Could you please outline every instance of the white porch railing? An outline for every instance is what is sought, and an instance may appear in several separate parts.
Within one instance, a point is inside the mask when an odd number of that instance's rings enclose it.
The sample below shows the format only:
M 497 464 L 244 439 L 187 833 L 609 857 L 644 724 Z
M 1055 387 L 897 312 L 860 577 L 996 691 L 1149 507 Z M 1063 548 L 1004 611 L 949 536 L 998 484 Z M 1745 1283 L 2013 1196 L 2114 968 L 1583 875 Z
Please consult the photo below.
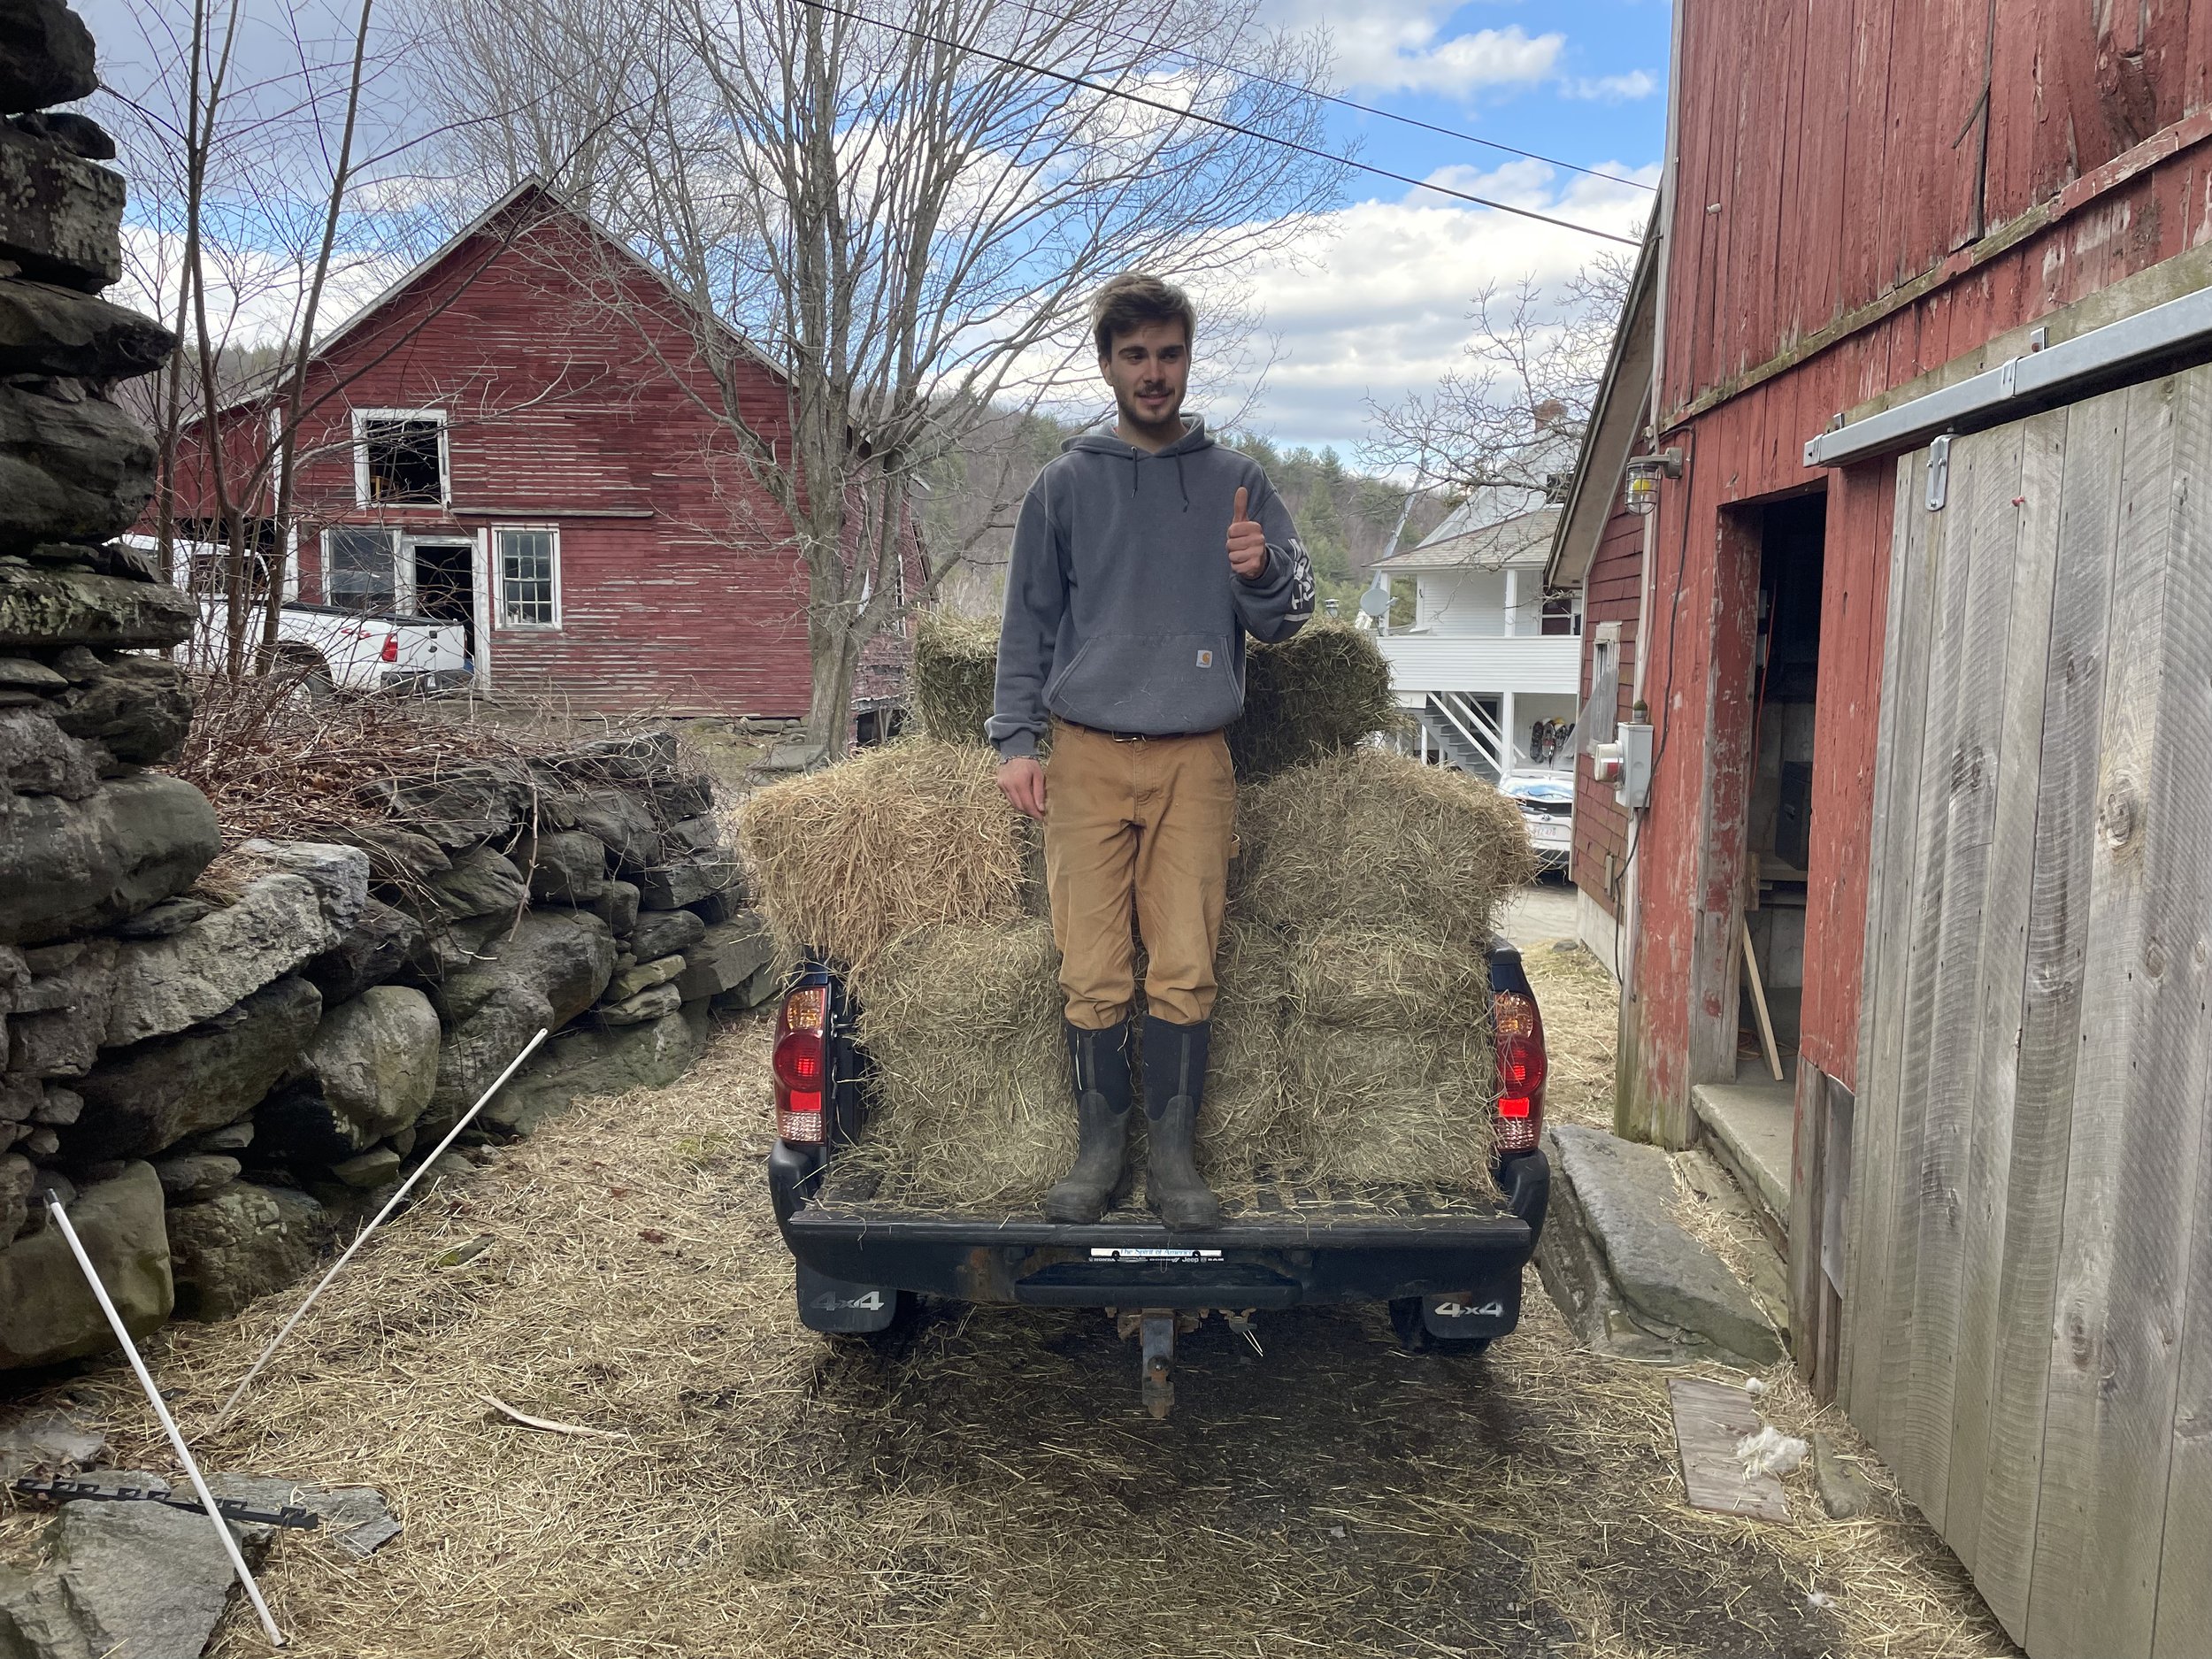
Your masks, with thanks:
M 1434 692 L 1483 695 L 1512 693 L 1576 695 L 1579 689 L 1580 639 L 1571 635 L 1478 636 L 1407 634 L 1382 636 L 1375 642 L 1391 666 L 1394 687 L 1403 700 Z

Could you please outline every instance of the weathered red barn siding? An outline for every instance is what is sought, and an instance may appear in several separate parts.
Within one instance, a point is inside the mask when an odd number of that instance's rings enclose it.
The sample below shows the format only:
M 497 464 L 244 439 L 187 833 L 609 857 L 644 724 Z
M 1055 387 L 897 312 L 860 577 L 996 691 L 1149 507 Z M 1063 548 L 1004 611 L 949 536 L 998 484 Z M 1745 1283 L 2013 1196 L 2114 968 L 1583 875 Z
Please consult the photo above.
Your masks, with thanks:
M 1779 494 L 1825 485 L 1828 506 L 1802 1048 L 1807 1059 L 1854 1087 L 1871 783 L 1892 506 L 1887 467 L 1809 474 L 1801 446 L 1839 411 L 1855 410 L 2212 235 L 2212 0 L 2111 8 L 2102 23 L 2075 0 L 1799 0 L 1791 4 L 1693 2 L 1684 9 L 1659 391 L 1661 442 L 1685 449 L 1686 477 L 1663 485 L 1655 526 L 1662 584 L 1646 634 L 1645 677 L 1661 762 L 1638 850 L 1632 1062 L 1622 1079 L 1631 1121 L 1686 1125 L 1688 1086 L 1732 1066 L 1733 1034 L 1693 1029 L 1733 1007 L 1730 945 L 1742 864 L 1740 703 L 1749 664 L 1740 611 L 1757 564 L 1739 512 Z
M 1585 581 L 1584 637 L 1592 641 L 1603 623 L 1619 624 L 1617 720 L 1629 719 L 1634 695 L 1632 672 L 1639 618 L 1644 520 L 1624 511 L 1616 512 L 1607 523 Z M 1578 757 L 1572 872 L 1575 884 L 1617 921 L 1619 918 L 1622 879 L 1628 863 L 1628 814 L 1617 802 L 1611 787 L 1597 783 L 1589 755 Z M 1594 658 L 1586 648 L 1582 656 L 1580 695 L 1586 704 L 1593 691 Z

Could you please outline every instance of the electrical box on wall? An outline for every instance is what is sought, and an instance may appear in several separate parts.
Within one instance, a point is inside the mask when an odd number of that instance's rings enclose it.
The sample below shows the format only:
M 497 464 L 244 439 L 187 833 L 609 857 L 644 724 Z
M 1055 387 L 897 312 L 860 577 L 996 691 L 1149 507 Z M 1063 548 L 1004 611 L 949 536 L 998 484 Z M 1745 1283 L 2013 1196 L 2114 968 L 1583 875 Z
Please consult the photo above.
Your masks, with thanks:
M 1649 724 L 1624 723 L 1617 727 L 1618 747 L 1621 752 L 1620 767 L 1617 783 L 1617 797 L 1621 804 L 1632 810 L 1640 810 L 1647 804 L 1651 787 L 1653 763 L 1653 728 Z

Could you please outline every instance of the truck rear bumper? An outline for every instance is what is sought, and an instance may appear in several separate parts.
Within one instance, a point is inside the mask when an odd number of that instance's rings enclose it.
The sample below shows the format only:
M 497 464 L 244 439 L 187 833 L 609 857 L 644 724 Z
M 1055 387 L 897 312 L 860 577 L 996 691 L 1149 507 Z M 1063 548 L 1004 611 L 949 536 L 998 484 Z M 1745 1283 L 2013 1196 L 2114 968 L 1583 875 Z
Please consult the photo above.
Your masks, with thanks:
M 1500 1171 L 1505 1206 L 1483 1213 L 1384 1214 L 1369 1210 L 1240 1217 L 1206 1233 L 1172 1233 L 1148 1218 L 1110 1220 L 1090 1225 L 905 1214 L 863 1206 L 823 1206 L 808 1196 L 822 1169 L 818 1153 L 779 1144 L 769 1159 L 771 1188 L 780 1227 L 795 1256 L 819 1275 L 848 1284 L 926 1293 L 961 1300 L 1071 1307 L 1284 1309 L 1304 1304 L 1476 1294 L 1518 1302 L 1520 1271 L 1532 1252 L 1548 1203 L 1549 1169 L 1540 1151 L 1512 1157 Z

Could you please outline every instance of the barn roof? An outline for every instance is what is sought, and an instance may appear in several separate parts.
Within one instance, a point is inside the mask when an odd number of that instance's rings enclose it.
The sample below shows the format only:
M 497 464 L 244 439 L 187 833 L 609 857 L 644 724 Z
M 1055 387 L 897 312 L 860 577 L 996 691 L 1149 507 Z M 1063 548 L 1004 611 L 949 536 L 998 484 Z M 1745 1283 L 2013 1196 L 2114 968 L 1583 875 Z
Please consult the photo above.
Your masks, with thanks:
M 1551 541 L 1561 508 L 1547 504 L 1452 531 L 1455 515 L 1417 547 L 1378 561 L 1371 569 L 1394 574 L 1461 569 L 1495 569 L 1509 565 L 1528 566 L 1540 563 Z

